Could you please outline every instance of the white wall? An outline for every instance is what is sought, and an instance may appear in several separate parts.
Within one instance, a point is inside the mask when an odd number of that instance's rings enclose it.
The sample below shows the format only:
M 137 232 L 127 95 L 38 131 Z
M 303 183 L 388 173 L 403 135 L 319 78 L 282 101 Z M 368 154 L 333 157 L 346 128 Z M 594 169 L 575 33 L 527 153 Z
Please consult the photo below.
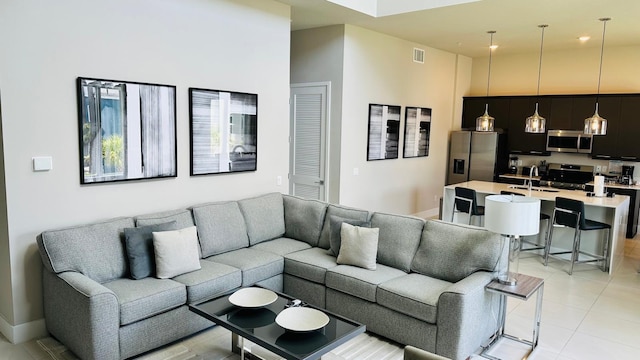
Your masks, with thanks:
M 1 272 L 10 264 L 12 288 L 0 290 L 0 327 L 10 340 L 21 341 L 30 335 L 17 334 L 30 324 L 42 324 L 41 266 L 35 241 L 36 235 L 44 230 L 109 218 L 178 208 L 213 200 L 236 199 L 270 191 L 287 192 L 287 183 L 276 187 L 276 176 L 286 178 L 288 169 L 288 125 L 290 8 L 278 2 L 261 0 L 63 0 L 57 1 L 10 0 L 0 3 L 0 83 L 2 94 L 2 119 L 9 236 L 1 239 L 0 247 L 10 249 L 9 259 L 2 251 Z M 78 124 L 75 79 L 79 76 L 177 85 L 178 178 L 83 186 L 79 184 Z M 259 151 L 257 172 L 230 175 L 189 177 L 189 132 L 188 87 L 196 87 L 257 93 L 259 101 L 258 137 Z M 53 170 L 40 173 L 31 172 L 31 156 L 48 155 L 53 157 Z
M 428 211 L 437 216 L 438 202 L 443 190 L 446 174 L 448 135 L 454 124 L 454 113 L 459 112 L 459 100 L 469 81 L 471 61 L 458 61 L 455 54 L 445 52 L 347 24 L 345 28 L 345 39 L 341 157 L 341 178 L 340 203 L 378 211 L 410 214 Z M 403 159 L 401 152 L 398 159 L 374 161 L 367 161 L 368 107 L 369 103 L 401 105 L 404 120 L 404 106 L 432 107 L 432 118 L 429 157 Z M 412 58 L 414 46 L 425 50 L 425 64 L 413 63 Z M 403 139 L 404 123 L 402 119 L 400 147 Z M 359 169 L 359 175 L 354 175 L 354 168 Z

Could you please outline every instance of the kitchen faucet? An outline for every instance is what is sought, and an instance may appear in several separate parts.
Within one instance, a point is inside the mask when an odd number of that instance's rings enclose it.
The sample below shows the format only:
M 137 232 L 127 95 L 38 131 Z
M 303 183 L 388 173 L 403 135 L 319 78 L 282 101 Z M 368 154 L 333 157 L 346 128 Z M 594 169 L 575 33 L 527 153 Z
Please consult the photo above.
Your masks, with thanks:
M 535 176 L 538 176 L 538 169 L 536 165 L 532 165 L 530 169 L 529 175 L 528 186 L 529 196 L 531 196 L 532 186 L 532 178 L 534 175 L 535 173 Z

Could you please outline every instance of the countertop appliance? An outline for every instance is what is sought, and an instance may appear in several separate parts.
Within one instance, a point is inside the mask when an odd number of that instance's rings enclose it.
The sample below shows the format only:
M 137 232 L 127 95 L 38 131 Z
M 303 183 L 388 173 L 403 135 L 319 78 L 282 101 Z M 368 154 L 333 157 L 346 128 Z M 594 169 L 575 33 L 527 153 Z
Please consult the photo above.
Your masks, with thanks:
M 540 180 L 540 186 L 548 186 L 561 189 L 576 190 L 584 190 L 586 183 L 593 181 L 593 175 L 594 167 L 589 165 L 580 165 L 566 164 L 550 163 L 548 167 L 547 175 Z
M 622 174 L 620 178 L 620 183 L 628 185 L 632 185 L 633 184 L 633 180 L 634 166 L 627 165 L 623 165 L 622 168 Z
M 497 181 L 499 175 L 508 172 L 509 168 L 509 157 L 506 140 L 506 133 L 499 129 L 494 132 L 456 131 L 452 132 L 450 137 L 449 158 L 448 170 L 446 184 L 448 185 L 473 180 L 489 181 L 490 182 Z
M 547 151 L 560 152 L 585 153 L 592 153 L 592 134 L 585 134 L 581 131 L 567 130 L 549 130 L 547 134 L 547 140 L 546 149 Z

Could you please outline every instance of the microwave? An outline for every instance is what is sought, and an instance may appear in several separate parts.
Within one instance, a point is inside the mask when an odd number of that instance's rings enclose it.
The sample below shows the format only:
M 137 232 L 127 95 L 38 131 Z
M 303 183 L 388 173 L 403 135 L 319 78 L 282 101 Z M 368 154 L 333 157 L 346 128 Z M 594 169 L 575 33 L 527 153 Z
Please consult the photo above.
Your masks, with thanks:
M 592 153 L 592 134 L 585 134 L 581 131 L 567 130 L 548 130 L 547 137 L 546 150 L 554 152 Z

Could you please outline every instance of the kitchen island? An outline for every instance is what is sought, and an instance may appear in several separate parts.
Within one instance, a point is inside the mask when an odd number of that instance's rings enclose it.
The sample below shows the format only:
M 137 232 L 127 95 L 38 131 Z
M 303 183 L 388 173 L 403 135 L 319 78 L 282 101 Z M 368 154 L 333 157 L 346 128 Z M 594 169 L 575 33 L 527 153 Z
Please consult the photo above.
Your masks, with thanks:
M 584 191 L 578 190 L 565 190 L 549 188 L 534 187 L 530 194 L 526 187 L 499 183 L 480 181 L 469 181 L 445 186 L 443 194 L 442 216 L 443 220 L 467 223 L 468 219 L 464 213 L 457 213 L 452 220 L 452 213 L 455 187 L 464 187 L 474 189 L 477 194 L 478 205 L 484 205 L 484 198 L 488 195 L 498 194 L 502 191 L 511 191 L 541 199 L 541 212 L 552 215 L 556 197 L 563 197 L 583 201 L 585 205 L 585 216 L 589 219 L 607 223 L 611 225 L 610 237 L 602 242 L 605 231 L 591 231 L 582 233 L 581 249 L 594 253 L 602 253 L 603 246 L 609 245 L 610 258 L 607 268 L 610 273 L 622 258 L 624 249 L 625 233 L 629 204 L 629 196 L 617 195 L 613 197 L 588 197 Z M 570 228 L 554 228 L 553 251 L 560 249 L 571 249 L 573 242 L 573 236 L 574 230 Z M 547 229 L 546 221 L 540 221 L 541 233 L 537 235 L 541 244 L 544 240 L 544 233 Z M 474 225 L 483 225 L 474 217 Z

